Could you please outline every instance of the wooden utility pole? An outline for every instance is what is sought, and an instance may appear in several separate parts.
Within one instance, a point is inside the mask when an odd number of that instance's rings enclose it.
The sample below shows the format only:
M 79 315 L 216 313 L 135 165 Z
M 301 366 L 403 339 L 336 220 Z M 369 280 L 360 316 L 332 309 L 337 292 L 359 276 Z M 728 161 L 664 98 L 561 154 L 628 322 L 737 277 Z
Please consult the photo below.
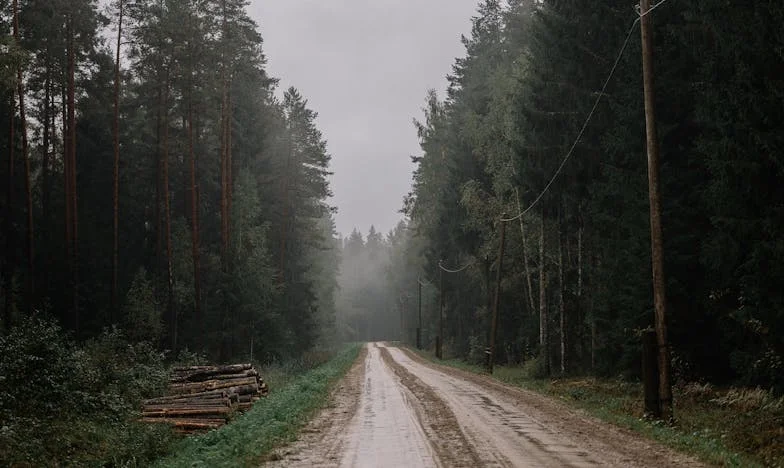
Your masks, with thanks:
M 436 355 L 439 359 L 443 359 L 442 349 L 443 347 L 443 316 L 445 304 L 444 286 L 443 279 L 443 274 L 444 272 L 440 261 L 439 263 L 439 285 L 440 293 L 439 316 L 439 333 L 436 340 Z
M 545 228 L 544 207 L 540 211 L 540 234 L 539 257 L 539 340 L 541 351 L 540 357 L 545 370 L 545 375 L 550 376 L 549 326 L 549 322 L 546 291 L 547 289 L 547 274 L 545 266 Z
M 497 273 L 493 306 L 488 363 L 488 370 L 491 374 L 493 372 L 495 352 L 495 346 L 497 330 L 498 312 L 501 291 L 502 269 L 505 244 L 505 229 L 506 223 L 503 221 L 499 221 L 500 225 L 500 243 L 498 261 Z M 502 214 L 502 219 L 506 219 L 506 214 Z
M 644 98 L 646 119 L 649 191 L 653 282 L 655 314 L 655 326 L 657 335 L 659 374 L 659 395 L 661 416 L 665 421 L 673 418 L 670 373 L 670 361 L 666 318 L 666 297 L 661 216 L 661 204 L 659 174 L 659 153 L 655 117 L 655 101 L 653 71 L 653 43 L 650 7 L 650 0 L 641 0 L 640 6 L 641 12 L 642 59 L 643 65 Z
M 421 279 L 418 279 L 418 326 L 416 332 L 416 343 L 417 349 L 421 349 L 421 342 L 422 320 L 422 288 Z

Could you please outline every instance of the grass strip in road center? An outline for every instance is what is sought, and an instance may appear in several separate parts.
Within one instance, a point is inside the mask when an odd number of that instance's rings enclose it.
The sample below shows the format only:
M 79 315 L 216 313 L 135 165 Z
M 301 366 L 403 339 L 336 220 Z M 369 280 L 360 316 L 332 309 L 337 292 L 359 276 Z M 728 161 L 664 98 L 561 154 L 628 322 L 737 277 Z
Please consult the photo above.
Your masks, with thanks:
M 674 388 L 677 424 L 670 426 L 642 418 L 642 388 L 640 384 L 615 379 L 585 378 L 533 378 L 526 369 L 518 366 L 496 366 L 494 374 L 488 375 L 484 368 L 455 359 L 440 361 L 431 353 L 405 348 L 409 352 L 432 363 L 487 376 L 505 384 L 542 394 L 574 408 L 578 408 L 599 419 L 635 432 L 673 449 L 692 455 L 709 464 L 720 466 L 743 467 L 784 466 L 781 444 L 775 444 L 775 422 L 771 427 L 770 420 L 778 420 L 778 433 L 783 435 L 781 422 L 784 415 L 784 405 L 778 399 L 756 413 L 721 403 L 728 399 L 728 393 L 703 387 L 705 396 L 696 391 L 701 386 L 689 385 Z M 768 434 L 772 426 L 774 433 Z
M 187 468 L 200 467 L 231 467 L 258 466 L 262 458 L 278 444 L 292 440 L 298 431 L 316 411 L 324 405 L 329 396 L 331 386 L 345 375 L 357 358 L 362 345 L 354 344 L 339 352 L 333 359 L 290 380 L 281 388 L 272 388 L 268 397 L 256 403 L 250 411 L 218 430 L 185 439 L 175 447 L 173 454 L 157 463 L 159 467 Z

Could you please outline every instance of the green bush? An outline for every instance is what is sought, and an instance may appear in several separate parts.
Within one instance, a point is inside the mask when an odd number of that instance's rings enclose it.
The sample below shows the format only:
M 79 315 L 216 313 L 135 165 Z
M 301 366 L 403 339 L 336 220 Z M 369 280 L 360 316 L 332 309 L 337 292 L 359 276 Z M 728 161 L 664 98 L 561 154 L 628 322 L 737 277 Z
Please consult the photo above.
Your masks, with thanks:
M 169 428 L 145 426 L 136 422 L 140 400 L 160 393 L 168 380 L 163 356 L 149 343 L 131 343 L 116 329 L 106 331 L 94 339 L 80 346 L 71 341 L 55 322 L 39 318 L 25 318 L 6 335 L 0 337 L 0 467 L 24 462 L 33 466 L 60 464 L 79 466 L 94 465 L 133 465 L 156 458 L 166 451 L 173 438 Z

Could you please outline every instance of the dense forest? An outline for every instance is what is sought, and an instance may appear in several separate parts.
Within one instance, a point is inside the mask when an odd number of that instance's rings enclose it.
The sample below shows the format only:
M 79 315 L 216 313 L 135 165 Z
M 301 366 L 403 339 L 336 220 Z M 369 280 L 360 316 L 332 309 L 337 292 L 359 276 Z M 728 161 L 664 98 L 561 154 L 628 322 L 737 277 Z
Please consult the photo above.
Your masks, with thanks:
M 139 340 L 150 340 L 172 350 L 192 349 L 222 361 L 246 355 L 292 356 L 312 346 L 318 332 L 332 327 L 338 259 L 328 181 L 330 157 L 306 100 L 295 88 L 275 95 L 276 80 L 267 75 L 260 32 L 245 10 L 247 2 L 236 0 L 196 1 L 116 1 L 104 12 L 95 1 L 17 1 L 3 3 L 0 27 L 13 33 L 4 38 L 2 127 L 3 179 L 2 279 L 3 319 L 5 329 L 32 315 L 54 317 L 79 340 L 95 336 L 104 328 L 117 323 Z
M 542 374 L 640 375 L 641 331 L 654 327 L 649 209 L 639 14 L 624 2 L 522 1 L 485 0 L 479 7 L 470 36 L 463 38 L 467 54 L 455 62 L 443 101 L 434 90 L 427 94 L 424 120 L 416 123 L 423 154 L 415 157 L 414 188 L 405 201 L 407 245 L 392 255 L 393 277 L 404 282 L 403 308 L 407 342 L 415 342 L 418 279 L 425 283 L 424 344 L 432 348 L 439 331 L 439 287 L 444 292 L 444 354 L 480 360 L 489 340 L 490 314 L 499 263 L 500 219 L 506 214 L 506 250 L 503 258 L 496 361 L 515 363 L 536 359 Z M 666 288 L 673 379 L 756 385 L 784 391 L 784 270 L 784 231 L 781 154 L 784 112 L 783 11 L 772 2 L 696 1 L 657 4 L 654 25 L 655 94 L 661 159 L 660 175 Z
M 0 0 L 0 73 L 0 185 L 2 189 L 0 219 L 0 302 L 3 330 L 0 339 L 0 411 L 6 424 L 0 439 L 0 465 L 17 456 L 43 463 L 66 456 L 73 462 L 97 463 L 112 446 L 112 457 L 145 458 L 165 444 L 160 432 L 130 424 L 140 398 L 157 394 L 165 383 L 165 364 L 183 356 L 216 362 L 281 362 L 333 341 L 339 253 L 328 184 L 330 156 L 306 98 L 295 88 L 279 92 L 276 79 L 268 75 L 259 28 L 248 15 L 245 0 L 117 0 L 101 4 L 96 0 Z M 87 462 L 74 453 L 96 457 Z

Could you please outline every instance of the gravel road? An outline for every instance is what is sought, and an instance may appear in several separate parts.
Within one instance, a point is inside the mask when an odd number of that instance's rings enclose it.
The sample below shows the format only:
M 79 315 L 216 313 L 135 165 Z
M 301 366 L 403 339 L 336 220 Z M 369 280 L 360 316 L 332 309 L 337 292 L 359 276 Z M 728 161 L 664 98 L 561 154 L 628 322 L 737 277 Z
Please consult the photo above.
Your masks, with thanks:
M 703 465 L 691 458 L 576 411 L 541 395 L 506 386 L 488 377 L 433 364 L 406 350 L 380 343 L 368 344 L 357 362 L 331 395 L 329 405 L 307 425 L 296 442 L 275 452 L 266 466 L 285 467 L 531 467 L 695 467 Z

